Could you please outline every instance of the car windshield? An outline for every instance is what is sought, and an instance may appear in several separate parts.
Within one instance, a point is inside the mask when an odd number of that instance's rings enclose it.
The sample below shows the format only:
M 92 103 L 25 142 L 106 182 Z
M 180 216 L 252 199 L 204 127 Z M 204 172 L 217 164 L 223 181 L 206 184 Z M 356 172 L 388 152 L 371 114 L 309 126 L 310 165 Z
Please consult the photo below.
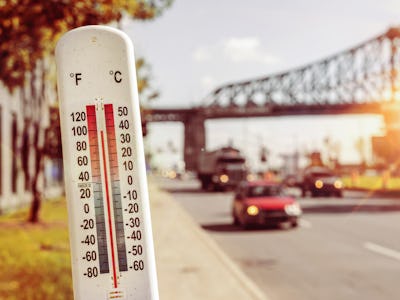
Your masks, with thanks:
M 277 196 L 282 194 L 282 190 L 280 186 L 273 185 L 270 185 L 266 186 L 251 186 L 248 188 L 247 195 L 249 197 L 254 197 L 273 196 Z
M 317 177 L 330 177 L 334 176 L 333 173 L 327 172 L 314 172 L 316 173 L 311 173 L 312 176 Z

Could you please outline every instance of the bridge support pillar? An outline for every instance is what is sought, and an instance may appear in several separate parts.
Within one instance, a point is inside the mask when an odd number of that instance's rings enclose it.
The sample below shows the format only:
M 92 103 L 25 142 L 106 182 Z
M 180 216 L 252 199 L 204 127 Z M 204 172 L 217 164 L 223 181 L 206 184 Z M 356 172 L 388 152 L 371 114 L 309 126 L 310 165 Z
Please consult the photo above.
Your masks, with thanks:
M 184 122 L 184 155 L 185 169 L 188 171 L 196 171 L 198 159 L 201 151 L 205 149 L 205 118 L 198 114 L 192 116 Z

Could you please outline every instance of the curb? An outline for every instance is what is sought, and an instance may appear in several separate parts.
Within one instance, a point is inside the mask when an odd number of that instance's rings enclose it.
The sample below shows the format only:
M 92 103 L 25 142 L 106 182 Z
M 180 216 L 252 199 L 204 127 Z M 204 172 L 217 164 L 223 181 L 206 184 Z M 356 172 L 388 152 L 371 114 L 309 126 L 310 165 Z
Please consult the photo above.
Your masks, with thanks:
M 210 249 L 220 260 L 244 286 L 247 290 L 249 294 L 251 294 L 254 300 L 270 300 L 253 281 L 242 271 L 232 259 L 227 256 L 214 240 L 205 233 L 200 227 L 194 228 L 194 229 L 203 241 Z

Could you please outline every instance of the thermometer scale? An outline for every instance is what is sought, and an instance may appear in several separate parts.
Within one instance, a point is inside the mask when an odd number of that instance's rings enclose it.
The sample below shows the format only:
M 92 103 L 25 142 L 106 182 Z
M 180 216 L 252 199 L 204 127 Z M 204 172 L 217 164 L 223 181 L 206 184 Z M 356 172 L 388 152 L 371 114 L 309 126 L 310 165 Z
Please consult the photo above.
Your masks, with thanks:
M 64 35 L 57 44 L 56 53 L 58 89 L 60 104 L 60 113 L 66 193 L 68 208 L 74 294 L 75 300 L 126 299 L 158 299 L 158 295 L 144 156 L 133 47 L 129 38 L 119 30 L 104 26 L 85 26 L 71 31 Z

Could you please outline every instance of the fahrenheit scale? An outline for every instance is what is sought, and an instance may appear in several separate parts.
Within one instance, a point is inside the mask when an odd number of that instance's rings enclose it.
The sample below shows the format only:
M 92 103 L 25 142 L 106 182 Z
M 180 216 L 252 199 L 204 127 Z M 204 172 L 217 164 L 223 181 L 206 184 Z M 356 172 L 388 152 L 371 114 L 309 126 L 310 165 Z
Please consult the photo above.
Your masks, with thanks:
M 118 30 L 104 26 L 85 26 L 66 33 L 57 44 L 56 53 L 58 90 L 60 102 L 60 113 L 66 192 L 68 208 L 74 294 L 75 300 L 127 299 L 158 299 L 158 294 L 145 165 L 135 67 L 132 43 L 126 35 Z

